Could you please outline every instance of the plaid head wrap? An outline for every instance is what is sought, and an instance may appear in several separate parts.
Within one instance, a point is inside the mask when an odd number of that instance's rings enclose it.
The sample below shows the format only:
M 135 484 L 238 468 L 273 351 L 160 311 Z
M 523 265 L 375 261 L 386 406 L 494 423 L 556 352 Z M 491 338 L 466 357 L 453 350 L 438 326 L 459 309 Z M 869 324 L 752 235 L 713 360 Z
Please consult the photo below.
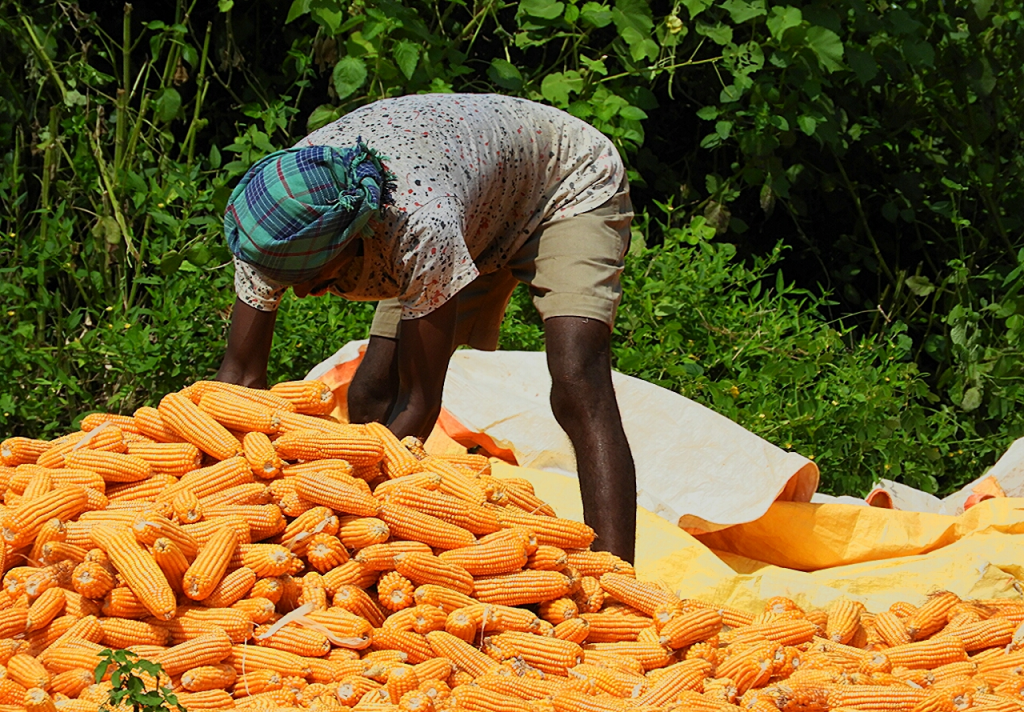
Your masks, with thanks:
M 252 265 L 271 279 L 286 284 L 294 284 L 313 278 L 366 224 L 372 215 L 391 202 L 392 176 L 383 165 L 378 155 L 359 140 L 355 146 L 340 148 L 318 146 L 287 149 L 270 154 L 251 167 L 232 192 L 225 214 L 224 228 L 229 248 L 236 257 Z

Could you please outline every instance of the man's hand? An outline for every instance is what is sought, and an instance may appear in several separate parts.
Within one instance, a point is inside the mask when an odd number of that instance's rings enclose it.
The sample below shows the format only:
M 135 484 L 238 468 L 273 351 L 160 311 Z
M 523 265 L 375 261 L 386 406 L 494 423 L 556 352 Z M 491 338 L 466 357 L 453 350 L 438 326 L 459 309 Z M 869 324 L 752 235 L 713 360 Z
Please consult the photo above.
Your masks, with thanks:
M 389 426 L 393 433 L 400 438 L 411 435 L 425 440 L 429 435 L 440 413 L 443 388 L 449 361 L 454 349 L 454 340 L 457 311 L 456 300 L 452 298 L 437 310 L 419 319 L 401 321 L 398 343 L 398 367 L 401 386 L 398 402 Z
M 256 388 L 266 389 L 267 385 L 267 370 L 277 311 L 266 312 L 258 310 L 236 299 L 232 314 L 225 356 L 214 380 Z

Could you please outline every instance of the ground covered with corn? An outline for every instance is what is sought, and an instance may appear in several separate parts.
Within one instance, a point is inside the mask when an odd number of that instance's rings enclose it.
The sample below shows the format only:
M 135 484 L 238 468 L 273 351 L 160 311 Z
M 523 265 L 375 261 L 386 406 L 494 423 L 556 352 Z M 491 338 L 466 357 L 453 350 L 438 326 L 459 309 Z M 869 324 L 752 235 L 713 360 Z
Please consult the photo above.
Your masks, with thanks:
M 558 518 L 525 480 L 492 477 L 488 459 L 477 455 L 429 456 L 417 441 L 398 441 L 383 425 L 343 425 L 330 417 L 335 398 L 322 383 L 282 383 L 266 392 L 202 381 L 128 417 L 98 414 L 83 418 L 80 431 L 49 442 L 10 437 L 1 444 L 3 590 L 0 596 L 0 710 L 94 712 L 107 701 L 113 683 L 93 677 L 103 649 L 127 649 L 162 666 L 164 675 L 147 683 L 172 689 L 185 709 L 331 709 L 494 712 L 616 712 L 627 710 L 936 712 L 1024 712 L 1024 646 L 1020 646 L 1024 604 L 1019 598 L 969 601 L 938 591 L 920 606 L 901 604 L 877 613 L 844 599 L 825 610 L 801 610 L 791 599 L 771 598 L 756 615 L 678 596 L 657 584 L 638 581 L 629 563 L 591 549 L 594 533 L 583 524 Z

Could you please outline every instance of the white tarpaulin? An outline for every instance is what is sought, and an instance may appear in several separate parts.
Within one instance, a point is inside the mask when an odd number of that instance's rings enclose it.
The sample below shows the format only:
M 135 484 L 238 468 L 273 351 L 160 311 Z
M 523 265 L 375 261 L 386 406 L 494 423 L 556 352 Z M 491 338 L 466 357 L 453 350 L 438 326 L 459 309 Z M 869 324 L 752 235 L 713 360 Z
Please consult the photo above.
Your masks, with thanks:
M 810 460 L 770 444 L 725 417 L 682 396 L 635 378 L 616 373 L 612 375 L 626 435 L 630 443 L 637 471 L 639 505 L 690 531 L 711 531 L 760 518 L 776 499 L 808 502 L 818 485 L 818 467 Z M 549 404 L 550 382 L 544 353 L 527 352 L 458 350 L 450 361 L 443 396 L 443 406 L 465 429 L 485 434 L 500 447 L 512 451 L 520 466 L 575 475 L 575 458 L 569 441 L 555 420 Z M 340 388 L 342 378 L 332 379 L 331 374 L 344 372 L 349 379 L 362 342 L 351 343 L 309 374 Z

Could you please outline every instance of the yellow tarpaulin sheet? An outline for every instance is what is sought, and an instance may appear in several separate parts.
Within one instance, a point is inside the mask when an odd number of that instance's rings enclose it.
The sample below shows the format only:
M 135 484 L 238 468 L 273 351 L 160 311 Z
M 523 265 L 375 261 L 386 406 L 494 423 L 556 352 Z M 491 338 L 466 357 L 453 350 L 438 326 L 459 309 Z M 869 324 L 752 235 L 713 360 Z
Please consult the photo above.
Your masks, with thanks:
M 970 598 L 1008 597 L 1021 599 L 1024 583 L 1024 499 L 997 499 L 984 502 L 958 517 L 849 506 L 777 503 L 758 521 L 701 537 L 724 549 L 718 555 L 702 542 L 650 512 L 638 509 L 636 570 L 639 578 L 662 582 L 682 597 L 701 598 L 756 613 L 765 598 L 782 594 L 792 598 L 801 606 L 823 607 L 842 596 L 863 602 L 869 611 L 882 611 L 899 599 L 918 604 L 931 592 L 942 589 Z M 498 477 L 523 477 L 533 484 L 538 496 L 553 505 L 560 516 L 582 521 L 582 508 L 577 481 L 571 477 L 494 462 L 493 474 Z M 754 556 L 766 558 L 810 571 L 765 563 Z

